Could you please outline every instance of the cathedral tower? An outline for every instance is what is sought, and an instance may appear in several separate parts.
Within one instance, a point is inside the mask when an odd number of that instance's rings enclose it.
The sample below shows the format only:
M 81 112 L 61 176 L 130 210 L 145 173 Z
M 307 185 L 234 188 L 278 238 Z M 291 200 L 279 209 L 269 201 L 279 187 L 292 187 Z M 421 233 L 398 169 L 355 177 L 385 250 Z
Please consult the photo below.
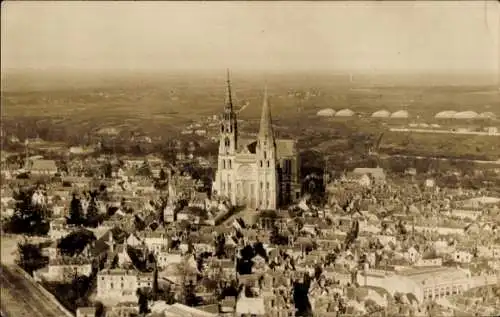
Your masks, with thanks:
M 233 107 L 229 74 L 229 69 L 227 72 L 227 83 L 224 110 L 221 117 L 218 163 L 218 170 L 221 171 L 217 180 L 219 184 L 219 194 L 229 198 L 233 201 L 234 200 L 233 196 L 234 176 L 234 157 L 236 153 L 237 145 L 237 119 Z
M 277 205 L 277 193 L 278 189 L 277 185 L 277 167 L 276 142 L 272 126 L 271 113 L 266 88 L 264 92 L 264 96 L 259 131 L 257 139 L 256 153 L 257 159 L 258 190 L 257 191 L 258 205 L 260 209 L 275 209 Z

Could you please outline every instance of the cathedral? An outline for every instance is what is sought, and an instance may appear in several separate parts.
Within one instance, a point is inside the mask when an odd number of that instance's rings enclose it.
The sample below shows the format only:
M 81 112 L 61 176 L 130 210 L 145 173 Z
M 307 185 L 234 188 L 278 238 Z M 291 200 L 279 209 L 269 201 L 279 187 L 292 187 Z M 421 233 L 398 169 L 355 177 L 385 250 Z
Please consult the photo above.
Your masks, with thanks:
M 276 139 L 273 130 L 270 105 L 268 99 L 266 89 L 264 94 L 259 131 L 256 139 L 240 139 L 238 135 L 237 120 L 232 101 L 230 80 L 228 75 L 224 109 L 221 116 L 219 150 L 218 157 L 218 167 L 213 184 L 213 194 L 229 199 L 233 205 L 262 210 L 273 210 L 292 203 L 299 199 L 300 193 L 300 163 L 295 140 L 287 139 Z

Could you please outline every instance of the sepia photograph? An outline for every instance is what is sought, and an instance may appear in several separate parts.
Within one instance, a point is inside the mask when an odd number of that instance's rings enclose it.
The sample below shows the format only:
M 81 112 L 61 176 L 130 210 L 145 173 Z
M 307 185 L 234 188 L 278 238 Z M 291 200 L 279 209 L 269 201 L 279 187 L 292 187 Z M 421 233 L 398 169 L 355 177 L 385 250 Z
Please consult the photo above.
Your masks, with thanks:
M 459 317 L 500 316 L 500 1 L 477 1 L 3 1 L 1 5 L 0 236 L 0 317 Z

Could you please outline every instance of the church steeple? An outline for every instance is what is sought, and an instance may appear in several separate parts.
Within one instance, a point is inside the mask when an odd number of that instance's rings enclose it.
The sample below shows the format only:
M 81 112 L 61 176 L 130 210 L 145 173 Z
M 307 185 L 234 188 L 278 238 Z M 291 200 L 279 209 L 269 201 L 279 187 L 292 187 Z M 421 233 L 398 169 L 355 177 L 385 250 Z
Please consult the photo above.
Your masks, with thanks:
M 227 83 L 225 99 L 225 110 L 228 111 L 232 112 L 233 110 L 232 97 L 231 93 L 231 89 L 230 76 L 229 69 L 227 69 L 226 72 L 226 83 Z
M 236 150 L 237 146 L 237 121 L 236 114 L 234 111 L 232 101 L 231 88 L 229 74 L 229 70 L 227 70 L 226 91 L 225 99 L 224 110 L 221 117 L 221 123 L 220 144 L 219 153 L 230 154 L 234 154 Z
M 260 139 L 272 142 L 273 145 L 274 143 L 274 135 L 272 127 L 272 123 L 271 114 L 268 98 L 267 90 L 267 86 L 266 85 L 264 92 L 264 96 L 261 116 L 259 132 L 259 139 Z

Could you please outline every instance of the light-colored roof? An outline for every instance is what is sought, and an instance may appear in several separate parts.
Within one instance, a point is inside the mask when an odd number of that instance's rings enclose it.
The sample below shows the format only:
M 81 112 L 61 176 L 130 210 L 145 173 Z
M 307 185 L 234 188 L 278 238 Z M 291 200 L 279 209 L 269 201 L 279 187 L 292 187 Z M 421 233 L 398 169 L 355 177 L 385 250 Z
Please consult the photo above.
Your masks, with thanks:
M 326 108 L 322 109 L 317 112 L 317 116 L 334 116 L 336 112 L 334 109 L 330 108 Z
M 452 111 L 448 110 L 449 111 L 444 111 L 440 112 L 435 115 L 435 118 L 443 118 L 441 119 L 453 118 L 453 116 L 457 113 L 456 111 Z
M 392 114 L 389 111 L 385 110 L 380 110 L 375 112 L 374 112 L 371 117 L 378 118 L 386 118 L 390 116 Z
M 337 112 L 335 116 L 340 117 L 344 117 L 353 116 L 354 114 L 354 112 L 352 110 L 348 109 L 342 109 Z
M 398 111 L 397 111 L 391 114 L 391 118 L 408 118 L 409 116 L 409 115 L 408 111 L 404 110 L 400 110 Z
M 431 281 L 440 280 L 448 280 L 446 281 L 460 280 L 466 278 L 467 274 L 466 270 L 464 270 L 459 268 L 441 267 L 436 268 L 432 268 L 414 269 L 409 270 L 400 272 L 399 274 L 407 277 L 419 284 L 425 283 L 426 281 L 433 280 Z
M 218 315 L 216 314 L 210 313 L 191 307 L 179 303 L 175 303 L 165 310 L 165 316 L 179 316 L 200 317 L 214 317 Z
M 296 153 L 296 144 L 295 140 L 289 139 L 277 139 L 276 142 L 277 153 L 277 157 L 280 158 L 294 156 Z
M 454 115 L 453 118 L 456 119 L 468 119 L 477 118 L 478 116 L 478 114 L 474 111 L 462 111 L 464 112 L 459 112 Z
M 37 160 L 33 161 L 33 163 L 31 167 L 31 170 L 44 171 L 48 171 L 46 170 L 53 171 L 57 171 L 57 167 L 55 161 L 53 160 L 49 160 L 39 159 L 41 160 Z
M 236 304 L 236 312 L 238 315 L 245 314 L 266 315 L 266 312 L 264 303 L 264 299 L 260 297 L 254 298 L 250 298 L 242 296 L 238 300 Z
M 83 314 L 95 314 L 96 312 L 96 307 L 78 307 L 77 310 L 77 316 L 78 314 L 78 313 Z
M 478 117 L 488 119 L 492 119 L 496 118 L 496 114 L 495 114 L 492 112 L 484 112 L 480 114 L 479 113 Z
M 359 175 L 368 174 L 378 179 L 385 179 L 385 173 L 383 169 L 381 168 L 355 168 L 352 173 L 355 174 Z

